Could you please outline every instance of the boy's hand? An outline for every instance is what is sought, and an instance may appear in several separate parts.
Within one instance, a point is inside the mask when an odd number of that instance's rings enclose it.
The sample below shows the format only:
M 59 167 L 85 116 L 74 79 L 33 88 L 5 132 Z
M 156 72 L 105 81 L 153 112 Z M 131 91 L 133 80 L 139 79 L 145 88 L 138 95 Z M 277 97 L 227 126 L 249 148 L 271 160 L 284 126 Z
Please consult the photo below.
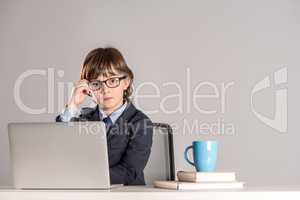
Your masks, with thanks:
M 72 108 L 73 107 L 78 108 L 80 105 L 85 99 L 87 95 L 92 97 L 95 100 L 93 101 L 97 101 L 94 96 L 93 91 L 90 90 L 88 85 L 89 81 L 84 79 L 79 81 L 76 83 L 72 91 L 71 97 L 68 103 L 68 107 Z

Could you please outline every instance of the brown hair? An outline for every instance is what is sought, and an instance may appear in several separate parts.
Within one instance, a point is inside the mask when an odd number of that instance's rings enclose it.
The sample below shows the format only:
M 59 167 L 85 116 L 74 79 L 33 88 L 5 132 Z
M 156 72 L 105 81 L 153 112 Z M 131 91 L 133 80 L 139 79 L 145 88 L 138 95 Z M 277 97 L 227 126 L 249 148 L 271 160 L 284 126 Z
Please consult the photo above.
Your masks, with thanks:
M 123 73 L 130 79 L 130 84 L 128 88 L 124 91 L 124 97 L 123 95 L 124 100 L 130 101 L 129 97 L 131 96 L 132 92 L 132 84 L 134 76 L 133 73 L 126 63 L 125 60 L 120 51 L 115 48 L 109 47 L 107 48 L 98 48 L 91 51 L 86 56 L 81 69 L 80 76 L 80 80 L 84 79 L 89 80 L 96 79 L 101 75 L 107 77 L 110 75 L 116 75 L 115 71 L 114 70 L 118 72 Z

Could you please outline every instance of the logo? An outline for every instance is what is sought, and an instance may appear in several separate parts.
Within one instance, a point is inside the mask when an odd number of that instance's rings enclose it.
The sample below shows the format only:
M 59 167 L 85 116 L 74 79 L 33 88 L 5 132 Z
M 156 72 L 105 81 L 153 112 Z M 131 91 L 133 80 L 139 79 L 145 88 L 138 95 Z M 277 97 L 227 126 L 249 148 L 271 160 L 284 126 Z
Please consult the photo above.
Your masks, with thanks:
M 288 72 L 287 67 L 279 69 L 275 72 L 274 73 L 274 85 L 276 89 L 275 94 L 275 109 L 274 116 L 273 118 L 269 118 L 262 114 L 256 111 L 254 107 L 253 100 L 254 94 L 258 92 L 267 88 L 271 87 L 271 80 L 270 76 L 267 76 L 256 84 L 252 90 L 251 93 L 251 109 L 255 116 L 262 122 L 272 128 L 282 133 L 286 133 L 287 132 L 287 128 L 288 116 L 287 118 L 288 112 L 287 114 L 288 106 L 287 98 L 288 90 L 287 92 Z

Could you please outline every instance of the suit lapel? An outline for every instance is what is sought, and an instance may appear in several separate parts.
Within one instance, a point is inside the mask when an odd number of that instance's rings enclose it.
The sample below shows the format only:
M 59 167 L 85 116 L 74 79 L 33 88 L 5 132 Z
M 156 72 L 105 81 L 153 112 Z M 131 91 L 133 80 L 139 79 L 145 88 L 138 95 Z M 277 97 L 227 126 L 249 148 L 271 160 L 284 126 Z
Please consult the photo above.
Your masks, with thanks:
M 126 123 L 129 123 L 131 119 L 134 115 L 136 111 L 136 109 L 134 105 L 130 102 L 129 102 L 126 108 L 120 116 L 115 123 L 115 124 L 112 125 L 108 131 L 107 136 L 107 140 L 109 141 L 114 134 L 126 134 L 124 133 L 128 130 L 125 130 L 127 126 Z

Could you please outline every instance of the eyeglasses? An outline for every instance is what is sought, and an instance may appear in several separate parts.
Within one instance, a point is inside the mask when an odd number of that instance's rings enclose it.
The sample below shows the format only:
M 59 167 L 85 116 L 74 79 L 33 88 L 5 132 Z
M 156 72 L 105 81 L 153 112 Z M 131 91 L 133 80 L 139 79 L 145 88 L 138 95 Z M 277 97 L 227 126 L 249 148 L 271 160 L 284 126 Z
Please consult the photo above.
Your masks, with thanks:
M 101 89 L 103 89 L 103 83 L 109 88 L 115 88 L 119 86 L 120 85 L 120 81 L 126 78 L 126 76 L 121 76 L 123 77 L 113 77 L 108 79 L 104 81 L 96 80 L 94 80 L 88 83 L 89 88 L 94 91 Z

